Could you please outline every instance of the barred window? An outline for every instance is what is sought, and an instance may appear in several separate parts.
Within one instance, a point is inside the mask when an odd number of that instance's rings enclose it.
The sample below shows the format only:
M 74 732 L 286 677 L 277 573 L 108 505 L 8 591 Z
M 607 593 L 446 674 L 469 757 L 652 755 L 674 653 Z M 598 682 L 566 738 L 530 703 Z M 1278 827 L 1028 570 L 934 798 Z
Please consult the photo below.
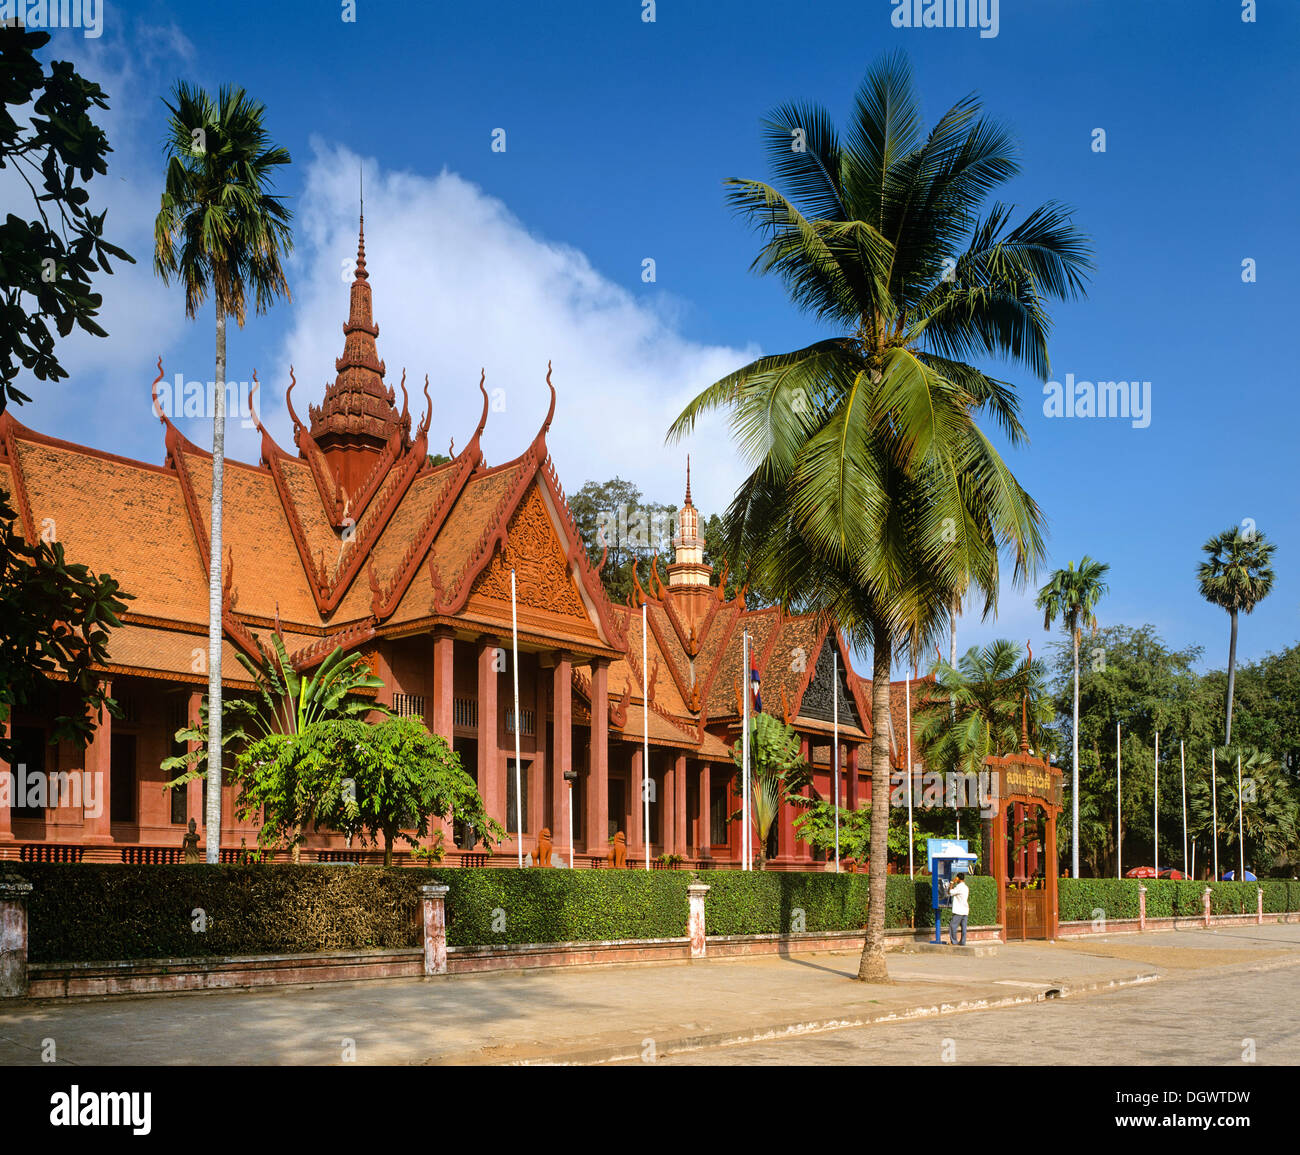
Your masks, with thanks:
M 392 709 L 394 714 L 399 717 L 424 717 L 425 701 L 424 696 L 399 693 L 395 693 L 393 697 L 393 704 Z
M 461 698 L 453 698 L 453 724 L 460 727 L 475 728 L 478 724 L 478 704 L 475 699 Z
M 520 712 L 522 719 L 522 727 L 520 731 L 521 735 L 533 735 L 535 731 L 535 710 L 523 709 Z M 513 734 L 515 730 L 515 716 L 513 707 L 507 707 L 505 714 L 505 724 L 506 732 Z

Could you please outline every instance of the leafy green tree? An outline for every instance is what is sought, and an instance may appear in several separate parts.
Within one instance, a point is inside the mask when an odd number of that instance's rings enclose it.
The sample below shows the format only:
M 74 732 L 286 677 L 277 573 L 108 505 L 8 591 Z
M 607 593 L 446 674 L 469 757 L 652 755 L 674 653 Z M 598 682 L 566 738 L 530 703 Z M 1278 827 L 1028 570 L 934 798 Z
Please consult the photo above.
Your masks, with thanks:
M 1252 747 L 1221 747 L 1216 750 L 1215 786 L 1212 793 L 1209 773 L 1198 774 L 1189 789 L 1189 827 L 1207 848 L 1215 838 L 1222 853 L 1219 870 L 1240 870 L 1243 845 L 1246 869 L 1261 875 L 1284 856 L 1293 857 L 1300 849 L 1300 809 L 1296 791 L 1278 761 L 1270 754 Z M 1238 754 L 1241 758 L 1240 821 L 1238 810 Z M 1217 827 L 1213 823 L 1217 803 Z
M 873 648 L 873 835 L 868 926 L 858 978 L 888 982 L 884 950 L 885 867 L 890 766 L 888 729 L 890 673 L 896 649 L 915 657 L 947 630 L 955 593 L 969 587 L 983 595 L 986 614 L 997 605 L 1000 551 L 1011 553 L 1019 581 L 1043 558 L 1042 515 L 976 423 L 990 415 L 1013 446 L 1025 441 L 1015 389 L 969 363 L 985 356 L 1005 357 L 1047 380 L 1048 300 L 1081 295 L 1089 262 L 1086 242 L 1057 203 L 1041 206 L 1013 226 L 1011 207 L 995 203 L 978 216 L 990 192 L 1019 172 L 1014 142 L 969 96 L 950 108 L 926 134 L 906 58 L 896 54 L 872 66 L 860 88 L 843 139 L 822 107 L 785 105 L 763 123 L 768 157 L 784 192 L 757 180 L 729 180 L 730 204 L 765 235 L 754 269 L 782 277 L 795 304 L 836 333 L 797 351 L 764 356 L 710 386 L 691 402 L 670 428 L 670 439 L 688 434 L 701 414 L 720 408 L 730 411 L 733 433 L 752 470 L 724 517 L 726 556 L 751 559 L 761 585 L 784 605 L 836 619 L 854 646 Z
M 1072 739 L 1076 744 L 1072 751 L 1071 824 L 1072 876 L 1079 878 L 1079 795 L 1077 739 L 1079 683 L 1078 656 L 1082 630 L 1087 628 L 1095 634 L 1097 627 L 1095 605 L 1108 590 L 1104 579 L 1109 567 L 1084 555 L 1077 570 L 1071 560 L 1066 569 L 1056 570 L 1038 593 L 1036 606 L 1044 611 L 1044 630 L 1050 629 L 1054 620 L 1059 617 L 1071 641 L 1074 659 L 1074 703 Z
M 0 411 L 11 401 L 21 403 L 30 400 L 14 383 L 24 369 L 39 380 L 54 382 L 69 376 L 55 354 L 55 333 L 65 338 L 75 326 L 98 337 L 108 336 L 97 320 L 103 297 L 92 290 L 94 273 L 112 274 L 110 257 L 134 263 L 132 256 L 103 238 L 105 212 L 94 214 L 85 185 L 107 171 L 105 157 L 112 150 L 91 113 L 108 108 L 108 99 L 100 86 L 80 76 L 67 61 L 51 61 L 48 73 L 34 54 L 51 40 L 48 33 L 0 25 L 0 169 L 9 168 L 30 190 L 37 219 L 25 219 L 10 211 L 0 227 Z
M 1178 742 L 1184 742 L 1189 787 L 1196 774 L 1208 771 L 1215 732 L 1215 698 L 1195 670 L 1203 652 L 1200 647 L 1172 650 L 1149 624 L 1138 628 L 1119 625 L 1100 629 L 1083 650 L 1080 665 L 1078 731 L 1073 730 L 1073 646 L 1060 646 L 1052 675 L 1066 760 L 1078 749 L 1080 833 L 1079 850 L 1083 865 L 1094 875 L 1114 873 L 1116 840 L 1116 726 L 1122 735 L 1123 863 L 1130 867 L 1154 862 L 1154 743 L 1157 730 L 1161 736 L 1159 862 L 1182 866 L 1182 812 Z M 1060 850 L 1073 849 L 1072 832 L 1063 826 L 1058 835 Z M 1066 779 L 1066 806 L 1073 807 L 1072 775 Z
M 472 777 L 461 768 L 459 757 L 442 737 L 431 735 L 417 718 L 391 718 L 374 725 L 352 717 L 314 721 L 293 734 L 270 734 L 253 743 L 239 758 L 237 773 L 240 786 L 239 811 L 244 818 L 265 814 L 259 844 L 269 846 L 285 841 L 297 846 L 308 824 L 331 829 L 373 845 L 383 836 L 385 866 L 391 866 L 394 845 L 400 840 L 416 847 L 427 834 L 429 816 L 469 823 L 490 846 L 504 836 L 504 828 L 487 814 Z
M 1198 566 L 1198 579 L 1201 597 L 1229 613 L 1231 623 L 1226 702 L 1225 745 L 1232 743 L 1232 719 L 1239 612 L 1249 614 L 1271 591 L 1275 575 L 1270 563 L 1276 546 L 1267 540 L 1262 532 L 1251 530 L 1244 534 L 1235 525 L 1212 538 L 1202 547 L 1208 558 Z
M 265 108 L 240 89 L 223 86 L 215 100 L 203 90 L 180 81 L 174 88 L 164 148 L 168 161 L 160 208 L 155 221 L 154 269 L 166 284 L 176 277 L 184 283 L 186 316 L 193 319 L 211 290 L 216 312 L 216 344 L 209 570 L 208 698 L 215 708 L 211 712 L 206 861 L 217 862 L 220 848 L 222 689 L 222 530 L 227 316 L 244 325 L 250 290 L 257 313 L 263 313 L 278 296 L 290 297 L 280 255 L 292 250 L 291 211 L 269 190 L 276 168 L 291 162 L 287 150 L 272 145 L 264 124 Z
M 1278 653 L 1270 653 L 1256 662 L 1238 667 L 1235 680 L 1234 731 L 1240 744 L 1274 752 L 1293 781 L 1300 782 L 1300 644 L 1296 644 Z M 1221 671 L 1213 671 L 1205 676 L 1207 691 L 1221 704 L 1226 698 L 1226 675 Z
M 241 750 L 249 743 L 271 735 L 292 735 L 317 722 L 333 719 L 363 718 L 374 711 L 387 716 L 387 708 L 373 701 L 373 692 L 383 686 L 382 680 L 373 675 L 361 654 L 344 654 L 340 646 L 330 653 L 309 677 L 304 677 L 294 668 L 280 634 L 272 633 L 270 653 L 258 641 L 259 662 L 241 653 L 236 656 L 255 682 L 253 693 L 224 699 L 222 735 L 223 762 L 229 753 Z M 163 790 L 173 789 L 207 774 L 210 745 L 209 703 L 206 697 L 201 701 L 198 725 L 177 730 L 175 740 L 189 745 L 187 752 L 165 759 L 160 766 L 164 772 L 182 771 L 176 778 L 164 784 Z M 299 839 L 290 842 L 296 863 Z
M 633 570 L 635 566 L 642 588 L 650 592 L 649 564 L 655 562 L 661 582 L 668 582 L 667 566 L 672 560 L 672 536 L 676 526 L 677 511 L 674 506 L 647 501 L 638 487 L 620 477 L 602 483 L 588 481 L 568 499 L 592 566 L 601 566 L 601 580 L 610 598 L 619 603 L 625 602 L 634 592 Z
M 77 700 L 87 708 L 54 718 L 52 741 L 70 741 L 84 747 L 93 735 L 103 710 L 120 719 L 121 712 L 93 668 L 107 664 L 109 629 L 118 626 L 131 594 L 122 591 L 115 579 L 66 561 L 63 544 L 39 539 L 34 543 L 27 542 L 5 492 L 0 488 L 0 762 L 12 764 L 16 749 L 5 725 L 15 710 L 35 709 L 44 697 L 54 693 L 65 678 L 75 690 Z
M 800 739 L 791 727 L 766 712 L 758 712 L 751 718 L 750 757 L 750 795 L 753 825 L 757 835 L 755 861 L 760 871 L 774 851 L 770 844 L 776 837 L 780 807 L 783 800 L 795 800 L 797 791 L 809 782 L 808 764 L 802 755 Z M 740 793 L 739 781 L 743 771 L 743 745 L 739 740 L 733 746 L 733 760 L 737 768 L 736 793 Z M 743 808 L 731 816 L 733 821 L 743 817 Z

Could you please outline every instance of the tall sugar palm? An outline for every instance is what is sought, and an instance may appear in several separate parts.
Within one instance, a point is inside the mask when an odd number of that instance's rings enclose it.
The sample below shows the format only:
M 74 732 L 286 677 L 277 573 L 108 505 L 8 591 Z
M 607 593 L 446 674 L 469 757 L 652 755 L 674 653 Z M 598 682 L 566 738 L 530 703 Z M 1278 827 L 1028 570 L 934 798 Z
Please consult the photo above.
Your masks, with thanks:
M 1229 612 L 1231 621 L 1226 712 L 1225 745 L 1230 745 L 1235 682 L 1235 666 L 1239 612 L 1250 614 L 1259 602 L 1271 592 L 1275 575 L 1270 563 L 1276 546 L 1268 541 L 1262 532 L 1252 529 L 1243 534 L 1238 527 L 1231 527 L 1204 543 L 1203 549 L 1208 558 L 1197 567 L 1201 597 Z
M 836 619 L 853 644 L 873 648 L 872 814 L 868 924 L 858 978 L 888 982 L 884 953 L 885 874 L 889 787 L 889 680 L 895 649 L 918 654 L 947 627 L 954 593 L 967 582 L 984 595 L 986 613 L 997 603 L 1000 549 L 1011 551 L 1021 581 L 1043 556 L 1040 512 L 975 422 L 990 414 L 1013 445 L 1025 440 L 1013 386 L 976 369 L 967 359 L 991 355 L 1017 362 L 1044 379 L 1049 374 L 1047 298 L 1080 295 L 1088 265 L 1087 246 L 1062 207 L 1049 203 L 1011 227 L 1012 208 L 997 203 L 978 216 L 987 193 L 1019 171 L 1012 137 L 982 115 L 973 96 L 959 101 L 925 134 L 907 60 L 892 54 L 869 69 L 842 139 L 820 105 L 785 105 L 769 115 L 763 130 L 771 165 L 783 190 L 756 180 L 728 180 L 728 200 L 766 239 L 753 267 L 780 275 L 795 303 L 837 334 L 792 352 L 763 356 L 703 390 L 673 423 L 669 438 L 684 436 L 706 410 L 725 409 L 751 470 L 724 517 L 724 550 L 784 605 Z
M 288 151 L 272 144 L 264 124 L 265 108 L 240 89 L 222 86 L 215 100 L 205 91 L 180 81 L 173 90 L 164 148 L 167 164 L 164 188 L 155 224 L 155 271 L 166 284 L 177 278 L 184 284 L 186 316 L 194 319 L 210 290 L 216 307 L 216 343 L 209 574 L 209 746 L 206 827 L 206 860 L 218 862 L 221 831 L 222 682 L 221 673 L 222 514 L 225 410 L 226 318 L 233 317 L 243 327 L 250 291 L 257 313 L 263 313 L 278 296 L 290 297 L 280 255 L 292 249 L 291 211 L 269 191 L 276 167 L 290 163 Z
M 1071 826 L 1072 876 L 1079 878 L 1079 772 L 1078 757 L 1079 697 L 1079 648 L 1082 630 L 1096 631 L 1095 606 L 1108 589 L 1104 579 L 1109 565 L 1094 561 L 1085 554 L 1076 570 L 1072 560 L 1066 569 L 1057 569 L 1037 595 L 1036 606 L 1044 611 L 1044 629 L 1050 629 L 1054 620 L 1059 617 L 1071 640 L 1073 656 L 1072 792 L 1072 819 Z

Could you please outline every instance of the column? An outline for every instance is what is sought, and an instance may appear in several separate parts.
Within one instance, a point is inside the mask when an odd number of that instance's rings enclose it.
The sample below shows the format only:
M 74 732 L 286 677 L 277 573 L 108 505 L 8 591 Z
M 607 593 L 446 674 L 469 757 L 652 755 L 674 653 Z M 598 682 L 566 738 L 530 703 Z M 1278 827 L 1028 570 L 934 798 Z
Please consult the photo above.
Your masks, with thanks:
M 638 744 L 633 748 L 630 760 L 630 780 L 629 787 L 631 806 L 631 823 L 627 846 L 629 861 L 636 861 L 644 858 L 645 837 L 644 826 L 644 803 L 642 794 L 644 773 L 642 745 Z
M 564 773 L 573 770 L 572 704 L 572 657 L 564 652 L 557 652 L 552 670 L 552 760 L 551 764 L 552 812 L 555 824 L 552 833 L 557 846 L 563 844 L 567 852 L 567 817 L 569 802 L 568 792 L 570 788 L 564 778 Z M 580 822 L 580 815 L 574 814 L 575 823 Z M 557 836 L 557 830 L 564 832 Z
M 16 787 L 16 783 L 10 782 L 6 790 L 4 799 L 0 800 L 0 842 L 14 841 L 11 824 L 11 802 L 12 792 Z M 10 735 L 10 724 L 7 720 L 0 723 L 0 736 L 7 740 Z M 10 765 L 0 758 L 0 782 L 10 771 Z
M 691 959 L 704 958 L 706 954 L 706 938 L 705 897 L 710 887 L 706 884 L 697 881 L 688 886 L 688 931 Z
M 610 836 L 608 808 L 609 735 L 608 660 L 594 659 L 591 665 L 591 738 L 586 803 L 586 850 L 591 855 L 607 855 Z
M 782 795 L 778 810 L 778 834 L 777 857 L 783 861 L 793 858 L 797 853 L 795 834 L 793 824 L 793 808 Z M 812 752 L 807 737 L 800 737 L 800 753 L 803 758 L 810 761 Z
M 706 761 L 701 764 L 699 783 L 699 824 L 696 842 L 700 858 L 710 857 L 711 853 L 711 764 Z
M 675 758 L 673 770 L 675 815 L 674 822 L 674 838 L 671 851 L 685 857 L 688 851 L 686 801 L 687 754 L 683 751 L 679 751 Z
M 847 804 L 849 809 L 857 810 L 860 804 L 859 759 L 859 747 L 855 744 L 850 744 L 848 756 L 848 771 L 849 775 Z
M 422 902 L 424 973 L 426 977 L 447 973 L 447 953 L 445 899 L 451 887 L 444 884 L 427 884 L 419 886 Z
M 453 740 L 454 656 L 454 634 L 450 628 L 439 626 L 433 632 L 431 682 L 430 688 L 431 700 L 428 716 L 431 732 L 444 738 L 450 746 Z
M 549 697 L 551 686 L 539 654 L 534 673 L 533 707 L 535 714 L 534 748 L 531 776 L 529 815 L 533 830 L 538 831 L 548 823 L 546 812 L 550 795 L 548 791 L 550 764 L 547 734 L 547 719 L 550 707 Z M 563 822 L 552 817 L 550 821 L 554 844 L 558 851 L 562 846 L 562 857 L 568 862 L 568 846 L 567 833 L 561 836 L 557 830 L 557 821 L 563 830 Z M 521 689 L 521 710 L 524 697 Z M 511 749 L 513 752 L 513 736 L 511 736 Z
M 1006 809 L 1004 804 L 999 803 L 996 813 L 991 822 L 992 834 L 988 851 L 991 861 L 991 867 L 997 891 L 997 920 L 1001 928 L 1000 937 L 1003 942 L 1007 942 L 1006 922 Z
M 794 851 L 797 858 L 809 863 L 812 859 L 812 849 L 811 844 L 797 837 L 794 841 Z M 791 828 L 791 835 L 794 836 L 793 821 L 796 811 L 794 806 L 787 804 L 782 804 L 785 812 L 785 820 L 789 821 Z M 811 765 L 812 751 L 806 738 L 802 744 L 803 751 Z M 797 793 L 805 798 L 810 797 L 811 785 L 807 785 L 800 789 Z
M 33 885 L 23 879 L 7 877 L 0 880 L 0 999 L 25 997 L 27 993 L 28 928 L 26 902 Z
M 662 788 L 660 793 L 658 810 L 661 840 L 661 854 L 672 853 L 675 839 L 674 831 L 676 811 L 675 788 L 675 774 L 673 770 L 665 768 L 662 774 Z
M 83 810 L 83 841 L 87 844 L 111 844 L 113 840 L 111 832 L 111 753 L 112 717 L 106 709 L 101 709 L 97 726 L 86 748 L 84 758 L 84 770 L 93 776 L 97 805 L 101 808 L 99 815 L 93 816 Z M 105 680 L 103 687 L 106 694 L 111 694 L 111 682 Z
M 1047 916 L 1049 941 L 1055 941 L 1059 927 L 1059 877 L 1056 834 L 1056 812 L 1049 807 L 1045 807 L 1046 821 L 1046 860 L 1044 866 L 1046 880 L 1048 911 Z
M 1013 881 L 1018 882 L 1025 882 L 1026 859 L 1025 836 L 1024 830 L 1026 809 L 1023 803 L 1015 802 L 1013 816 L 1014 826 L 1013 830 L 1015 873 Z
M 1032 816 L 1033 830 L 1029 839 L 1027 851 L 1027 877 L 1034 878 L 1038 875 L 1040 842 L 1038 834 L 1038 822 L 1037 809 L 1032 807 L 1029 812 Z
M 497 638 L 492 636 L 481 636 L 477 641 L 477 687 L 478 691 L 477 764 L 478 789 L 487 814 L 508 826 L 498 747 L 498 687 L 500 672 L 498 668 L 498 653 L 503 651 Z
M 186 800 L 187 818 L 194 818 L 196 822 L 196 830 L 201 833 L 205 830 L 206 818 L 203 808 L 203 785 L 204 779 L 200 777 L 189 782 L 186 788 L 187 795 Z M 187 725 L 193 729 L 197 729 L 201 722 L 201 706 L 204 694 L 201 690 L 195 689 L 188 694 L 187 709 Z M 199 742 L 189 742 L 188 749 L 192 752 L 201 747 Z

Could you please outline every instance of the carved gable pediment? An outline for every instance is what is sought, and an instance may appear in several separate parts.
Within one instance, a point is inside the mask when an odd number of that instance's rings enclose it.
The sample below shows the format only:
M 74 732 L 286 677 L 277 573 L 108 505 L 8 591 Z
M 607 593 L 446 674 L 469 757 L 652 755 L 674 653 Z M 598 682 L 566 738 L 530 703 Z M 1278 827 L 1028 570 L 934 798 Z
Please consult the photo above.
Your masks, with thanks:
M 840 723 L 862 728 L 862 724 L 853 696 L 848 687 L 844 661 L 839 661 L 838 682 L 834 679 L 835 665 L 834 658 L 835 640 L 833 635 L 828 635 L 818 657 L 814 674 L 804 694 L 800 707 L 801 716 L 829 723 L 834 719 L 834 696 L 838 695 L 838 715 Z
M 505 543 L 474 582 L 470 595 L 509 603 L 511 595 L 511 567 L 515 569 L 517 598 L 519 606 L 589 622 L 589 616 L 569 570 L 565 549 L 555 529 L 537 485 L 532 484 L 509 521 Z

